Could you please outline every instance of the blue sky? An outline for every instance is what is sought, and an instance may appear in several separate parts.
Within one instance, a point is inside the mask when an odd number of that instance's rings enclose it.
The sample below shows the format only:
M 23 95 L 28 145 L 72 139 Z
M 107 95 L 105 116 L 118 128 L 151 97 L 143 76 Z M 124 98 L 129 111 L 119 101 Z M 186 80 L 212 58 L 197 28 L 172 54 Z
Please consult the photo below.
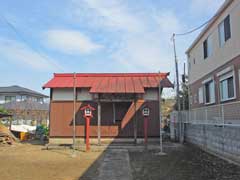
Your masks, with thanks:
M 173 32 L 179 33 L 184 32 L 199 25 L 209 19 L 216 11 L 220 7 L 224 0 L 153 0 L 50 0 L 33 1 L 31 0 L 9 0 L 0 2 L 0 57 L 1 77 L 0 86 L 19 85 L 39 91 L 48 94 L 48 91 L 42 91 L 41 86 L 51 78 L 54 72 L 167 72 L 171 72 L 171 80 L 174 81 L 174 63 L 171 36 Z M 199 32 L 197 32 L 189 36 L 177 38 L 177 51 L 180 71 L 182 72 L 183 64 L 186 60 L 185 51 L 189 46 Z

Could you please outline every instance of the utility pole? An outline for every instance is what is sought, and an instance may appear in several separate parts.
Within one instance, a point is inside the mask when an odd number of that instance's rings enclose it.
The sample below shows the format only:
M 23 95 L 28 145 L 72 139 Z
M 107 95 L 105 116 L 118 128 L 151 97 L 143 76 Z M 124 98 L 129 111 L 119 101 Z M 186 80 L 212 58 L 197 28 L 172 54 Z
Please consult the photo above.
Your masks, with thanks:
M 178 111 L 177 115 L 178 113 L 179 130 L 179 137 L 181 142 L 182 137 L 181 139 L 182 135 L 182 124 L 179 111 L 181 110 L 180 100 L 179 93 L 179 79 L 178 64 L 176 49 L 175 38 L 175 33 L 173 33 L 172 40 L 173 40 L 174 56 L 175 62 L 176 78 L 177 83 L 176 86 L 177 86 L 176 89 L 176 98 L 178 110 L 177 113 Z
M 76 74 L 74 71 L 73 80 L 73 157 L 75 156 L 76 140 L 75 141 L 76 137 L 76 114 L 75 116 L 76 112 L 75 114 L 76 110 Z
M 161 92 L 162 88 L 162 84 L 161 84 L 162 82 L 162 78 L 159 82 L 159 97 L 158 95 L 159 101 L 159 117 L 160 129 L 159 133 L 160 131 L 160 152 L 157 154 L 163 156 L 167 154 L 163 152 L 163 145 L 162 130 L 162 108 L 161 103 L 162 99 L 161 96 L 162 90 Z

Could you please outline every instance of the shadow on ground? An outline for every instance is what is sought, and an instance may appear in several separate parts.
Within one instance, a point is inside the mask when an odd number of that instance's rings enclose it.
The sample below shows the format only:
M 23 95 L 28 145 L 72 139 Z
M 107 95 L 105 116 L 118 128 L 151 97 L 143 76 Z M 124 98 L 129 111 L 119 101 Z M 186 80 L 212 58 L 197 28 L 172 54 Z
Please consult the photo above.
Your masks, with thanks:
M 133 145 L 122 145 L 118 146 L 110 145 L 103 153 L 78 180 L 115 179 L 122 179 L 126 180 L 130 179 L 145 180 L 212 180 L 240 180 L 240 167 L 225 161 L 207 153 L 192 145 L 188 144 L 183 145 L 167 142 L 164 145 L 164 151 L 168 154 L 164 156 L 158 156 L 159 149 L 156 144 L 149 145 L 149 149 L 145 151 L 144 146 L 139 145 L 137 146 Z M 128 167 L 129 165 L 131 175 L 125 174 L 128 173 L 124 167 Z M 103 172 L 109 174 L 104 177 Z M 126 156 L 128 157 L 121 158 L 121 156 Z M 107 166 L 108 162 L 111 166 Z M 108 177 L 110 173 L 111 178 Z M 116 161 L 114 163 L 110 161 Z

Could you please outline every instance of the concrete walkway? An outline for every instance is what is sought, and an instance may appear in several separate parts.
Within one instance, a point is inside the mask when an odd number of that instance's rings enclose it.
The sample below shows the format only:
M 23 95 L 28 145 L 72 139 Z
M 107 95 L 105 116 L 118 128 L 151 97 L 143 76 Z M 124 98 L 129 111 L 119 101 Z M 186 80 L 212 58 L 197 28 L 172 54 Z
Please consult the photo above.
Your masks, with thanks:
M 98 170 L 99 170 L 99 177 L 96 179 L 101 180 L 105 180 L 109 179 L 114 180 L 131 180 L 133 179 L 131 169 L 128 150 L 124 149 L 108 149 L 106 153 L 100 166 Z

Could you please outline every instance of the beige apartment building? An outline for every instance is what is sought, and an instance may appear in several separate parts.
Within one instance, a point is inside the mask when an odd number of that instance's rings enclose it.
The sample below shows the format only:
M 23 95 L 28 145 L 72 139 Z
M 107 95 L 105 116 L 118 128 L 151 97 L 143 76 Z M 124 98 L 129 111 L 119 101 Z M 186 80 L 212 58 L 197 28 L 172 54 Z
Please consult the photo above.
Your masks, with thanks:
M 200 34 L 186 52 L 188 57 L 189 79 L 190 107 L 193 109 L 206 106 L 227 103 L 240 100 L 240 34 L 240 0 L 226 0 L 209 23 Z

